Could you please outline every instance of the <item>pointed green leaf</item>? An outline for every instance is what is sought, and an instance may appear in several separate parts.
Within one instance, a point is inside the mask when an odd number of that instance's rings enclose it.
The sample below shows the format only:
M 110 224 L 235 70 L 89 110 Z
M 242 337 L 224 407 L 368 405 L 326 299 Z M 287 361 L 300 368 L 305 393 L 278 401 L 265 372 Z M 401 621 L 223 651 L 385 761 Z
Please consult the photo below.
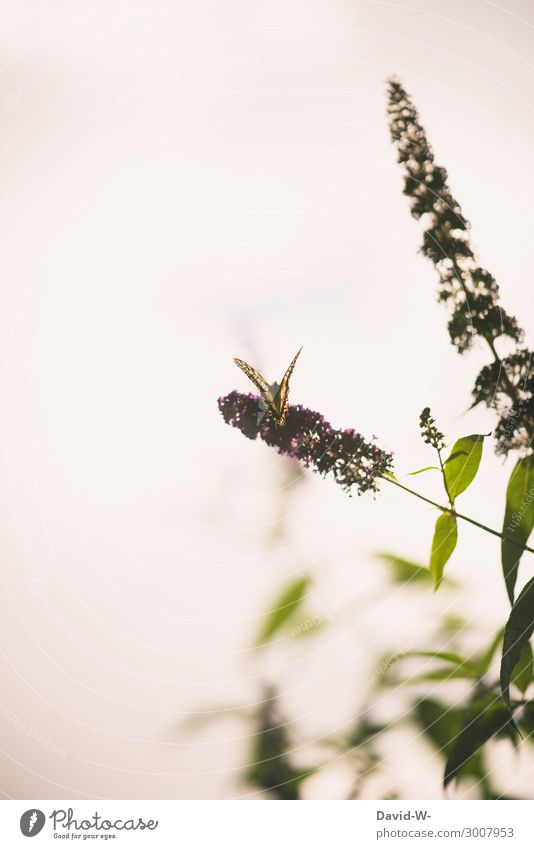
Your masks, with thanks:
M 510 687 L 512 672 L 520 659 L 523 646 L 529 641 L 534 631 L 534 577 L 525 586 L 514 604 L 505 628 L 500 678 L 503 697 L 510 711 L 510 716 L 512 711 L 510 695 Z
M 429 470 L 433 470 L 440 471 L 439 467 L 435 466 L 428 466 L 409 473 L 407 474 L 412 476 L 420 474 Z
M 533 679 L 534 673 L 534 661 L 532 649 L 530 642 L 526 642 L 522 647 L 520 657 L 511 674 L 511 681 L 521 692 L 524 695 Z
M 305 596 L 310 584 L 310 577 L 304 576 L 287 585 L 279 596 L 275 599 L 268 613 L 265 618 L 255 645 L 260 645 L 270 640 L 299 608 Z
M 449 495 L 453 501 L 468 487 L 473 480 L 478 470 L 481 460 L 484 435 L 473 434 L 459 439 L 453 446 L 451 454 L 445 462 L 445 478 Z
M 446 512 L 439 516 L 436 523 L 431 552 L 430 563 L 430 568 L 434 581 L 434 588 L 437 590 L 441 582 L 445 566 L 453 552 L 457 542 L 457 526 L 456 517 L 450 513 Z
M 503 573 L 510 601 L 513 604 L 516 579 L 520 560 L 529 537 L 534 525 L 534 454 L 518 461 L 512 472 L 507 489 L 505 514 L 502 533 L 509 538 L 511 542 L 502 541 L 501 548 Z
M 478 696 L 462 713 L 459 732 L 454 740 L 447 759 L 444 778 L 444 789 L 453 780 L 488 740 L 504 732 L 510 737 L 510 730 L 508 715 L 505 705 L 492 693 L 487 693 L 482 696 Z

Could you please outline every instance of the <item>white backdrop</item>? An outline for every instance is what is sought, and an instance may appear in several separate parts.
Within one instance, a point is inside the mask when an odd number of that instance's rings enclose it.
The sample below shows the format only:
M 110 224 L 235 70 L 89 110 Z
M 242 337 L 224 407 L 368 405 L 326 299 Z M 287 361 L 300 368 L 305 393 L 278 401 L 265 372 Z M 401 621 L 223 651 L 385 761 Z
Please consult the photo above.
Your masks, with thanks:
M 418 435 L 418 413 L 428 403 L 450 437 L 492 429 L 494 418 L 483 409 L 461 416 L 485 351 L 458 357 L 449 344 L 432 266 L 416 254 L 422 229 L 411 219 L 386 121 L 385 80 L 396 72 L 413 96 L 433 146 L 472 225 L 481 259 L 501 284 L 503 303 L 532 334 L 533 116 L 533 12 L 528 2 L 362 2 L 358 0 L 251 0 L 242 2 L 96 2 L 0 0 L 0 160 L 2 435 L 0 482 L 3 548 L 0 623 L 0 790 L 5 797 L 63 798 L 236 797 L 247 793 L 238 768 L 246 760 L 248 727 L 232 717 L 193 729 L 183 724 L 188 714 L 228 704 L 255 702 L 266 671 L 280 680 L 286 709 L 311 739 L 347 721 L 364 697 L 359 682 L 377 650 L 415 643 L 449 604 L 474 621 L 474 644 L 486 642 L 508 610 L 495 541 L 466 526 L 449 569 L 465 586 L 459 595 L 424 596 L 388 590 L 371 552 L 385 548 L 424 561 L 435 514 L 398 492 L 351 500 L 332 484 L 311 478 L 301 486 L 288 484 L 281 458 L 223 425 L 215 400 L 233 388 L 250 389 L 231 359 L 241 355 L 274 379 L 304 344 L 292 384 L 292 399 L 322 411 L 336 426 L 352 426 L 395 451 L 399 474 L 431 461 Z M 285 581 L 307 570 L 315 575 L 309 609 L 340 608 L 321 639 L 297 644 L 285 638 L 264 660 L 248 650 L 265 607 Z M 394 786 L 405 797 L 440 797 L 440 766 L 413 732 L 404 731 L 386 757 L 386 783 L 368 790 L 379 794 Z M 499 528 L 506 480 L 510 472 L 488 449 L 478 482 L 462 500 L 463 510 Z M 335 762 L 306 790 L 310 796 L 340 798 L 351 776 Z M 524 793 L 532 765 L 522 750 L 518 760 L 502 764 L 509 792 Z M 284 533 L 272 534 L 282 489 L 287 493 Z M 398 715 L 404 695 L 380 710 Z

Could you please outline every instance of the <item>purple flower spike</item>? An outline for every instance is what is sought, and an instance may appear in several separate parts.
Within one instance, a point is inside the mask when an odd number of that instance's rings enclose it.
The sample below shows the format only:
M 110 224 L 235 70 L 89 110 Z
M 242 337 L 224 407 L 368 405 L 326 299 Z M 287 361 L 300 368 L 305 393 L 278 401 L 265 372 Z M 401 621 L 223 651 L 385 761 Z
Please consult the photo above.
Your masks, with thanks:
M 331 473 L 338 484 L 350 493 L 355 485 L 358 494 L 368 491 L 378 492 L 377 479 L 392 471 L 392 456 L 366 440 L 352 429 L 335 430 L 320 413 L 312 411 L 300 405 L 289 405 L 285 424 L 277 428 L 269 415 L 264 417 L 258 425 L 258 396 L 251 394 L 243 394 L 234 390 L 228 395 L 218 399 L 218 405 L 226 423 L 239 429 L 247 438 L 254 439 L 258 436 L 269 445 L 277 448 L 279 452 L 300 461 L 304 466 L 324 475 Z

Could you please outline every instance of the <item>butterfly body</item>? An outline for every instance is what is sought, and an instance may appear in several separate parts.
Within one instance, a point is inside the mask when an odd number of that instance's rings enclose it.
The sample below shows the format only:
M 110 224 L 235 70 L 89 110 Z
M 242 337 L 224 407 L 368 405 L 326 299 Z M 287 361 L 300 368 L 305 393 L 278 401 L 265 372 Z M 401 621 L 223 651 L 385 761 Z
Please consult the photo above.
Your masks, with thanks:
M 269 384 L 257 370 L 242 360 L 234 357 L 234 362 L 249 378 L 260 391 L 260 404 L 258 418 L 258 424 L 265 414 L 269 413 L 277 426 L 283 426 L 287 415 L 289 388 L 289 383 L 294 367 L 302 349 L 301 347 L 291 362 L 280 383 L 276 382 Z

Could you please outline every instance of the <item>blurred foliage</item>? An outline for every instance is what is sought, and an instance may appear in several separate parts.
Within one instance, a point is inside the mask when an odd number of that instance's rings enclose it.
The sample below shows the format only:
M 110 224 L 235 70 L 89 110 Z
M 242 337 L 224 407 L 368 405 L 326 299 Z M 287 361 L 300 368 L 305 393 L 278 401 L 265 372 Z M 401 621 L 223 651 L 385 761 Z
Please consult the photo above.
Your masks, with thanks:
M 389 553 L 379 552 L 375 556 L 383 562 L 388 568 L 389 576 L 392 583 L 403 584 L 423 584 L 431 586 L 433 583 L 433 577 L 430 569 L 426 566 Z M 455 582 L 448 578 L 444 578 L 444 583 L 450 586 L 456 586 Z
M 273 686 L 265 691 L 256 720 L 257 726 L 254 733 L 254 740 L 246 776 L 247 780 L 255 787 L 266 792 L 274 799 L 296 800 L 300 798 L 300 784 L 315 772 L 315 768 L 299 769 L 293 766 L 291 758 L 291 746 L 287 724 L 281 716 L 277 693 Z
M 256 641 L 256 646 L 262 646 L 275 637 L 284 625 L 288 623 L 301 608 L 311 582 L 309 575 L 305 575 L 288 584 L 274 600 L 271 607 L 266 614 Z

